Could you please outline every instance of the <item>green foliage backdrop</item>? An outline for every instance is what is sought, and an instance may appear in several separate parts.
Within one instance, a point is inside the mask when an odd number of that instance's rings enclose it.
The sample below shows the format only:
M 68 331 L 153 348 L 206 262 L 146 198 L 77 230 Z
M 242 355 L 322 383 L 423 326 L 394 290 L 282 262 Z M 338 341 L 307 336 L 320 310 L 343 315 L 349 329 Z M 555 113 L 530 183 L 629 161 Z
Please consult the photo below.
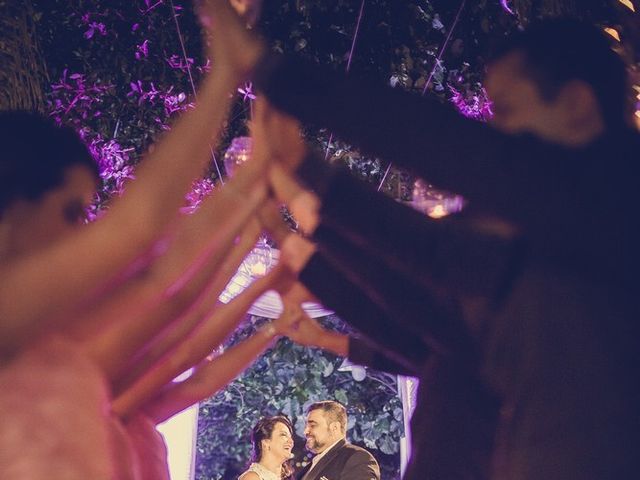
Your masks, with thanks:
M 250 456 L 250 431 L 259 418 L 281 413 L 289 417 L 295 425 L 296 435 L 294 452 L 296 456 L 294 461 L 298 467 L 309 460 L 304 449 L 303 433 L 306 406 L 316 400 L 337 399 L 347 407 L 349 418 L 348 436 L 350 440 L 371 450 L 379 461 L 385 480 L 399 478 L 399 439 L 403 435 L 402 406 L 397 394 L 396 376 L 368 370 L 366 379 L 359 382 L 347 371 L 338 371 L 343 359 L 319 350 L 299 346 L 286 339 L 282 339 L 225 389 L 201 404 L 198 429 L 196 476 L 198 480 L 234 479 L 247 467 Z M 229 346 L 251 334 L 265 319 L 250 316 L 229 342 Z M 331 316 L 320 320 L 326 327 L 342 331 L 346 328 L 337 317 Z

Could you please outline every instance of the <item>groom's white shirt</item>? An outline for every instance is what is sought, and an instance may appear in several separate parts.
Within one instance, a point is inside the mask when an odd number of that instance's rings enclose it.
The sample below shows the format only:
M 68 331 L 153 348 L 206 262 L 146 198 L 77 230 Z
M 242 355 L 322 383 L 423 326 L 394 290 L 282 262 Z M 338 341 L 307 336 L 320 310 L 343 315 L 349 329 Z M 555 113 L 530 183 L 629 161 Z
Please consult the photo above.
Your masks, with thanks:
M 312 458 L 312 465 L 305 476 L 309 474 L 315 467 L 321 458 L 328 452 L 339 442 L 344 439 L 342 437 L 335 442 L 327 448 L 320 453 L 316 455 Z

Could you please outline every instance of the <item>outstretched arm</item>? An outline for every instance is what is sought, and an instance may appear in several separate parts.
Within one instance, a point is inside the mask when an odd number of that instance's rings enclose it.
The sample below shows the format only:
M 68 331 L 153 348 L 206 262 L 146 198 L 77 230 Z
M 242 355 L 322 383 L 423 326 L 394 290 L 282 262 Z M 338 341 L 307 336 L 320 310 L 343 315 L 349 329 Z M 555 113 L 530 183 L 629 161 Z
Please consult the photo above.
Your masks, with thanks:
M 141 404 L 145 403 L 165 385 L 178 375 L 199 362 L 207 356 L 211 350 L 221 343 L 233 330 L 244 317 L 251 305 L 265 292 L 276 287 L 282 280 L 282 276 L 285 271 L 282 267 L 278 266 L 266 276 L 257 280 L 238 296 L 228 303 L 217 307 L 208 320 L 193 331 L 189 338 L 172 351 L 166 354 L 156 365 L 112 402 L 112 409 L 118 416 L 125 417 L 138 408 Z
M 354 264 L 353 255 L 367 254 L 375 258 L 376 262 L 358 262 L 364 266 L 384 262 L 392 269 L 423 284 L 428 289 L 446 289 L 451 294 L 495 298 L 497 290 L 506 284 L 506 279 L 521 248 L 516 229 L 494 218 L 461 218 L 464 214 L 441 220 L 434 220 L 375 191 L 356 179 L 345 169 L 331 167 L 311 150 L 305 154 L 298 123 L 293 119 L 272 108 L 263 123 L 269 139 L 277 139 L 266 144 L 271 157 L 280 160 L 269 167 L 269 178 L 272 189 L 279 200 L 287 204 L 303 231 L 314 239 L 325 254 L 342 256 L 338 265 Z M 354 245 L 350 254 L 345 255 L 344 242 Z M 336 238 L 345 240 L 336 246 Z M 296 178 L 290 172 L 291 168 L 296 170 Z
M 260 231 L 260 227 L 257 221 L 251 221 L 245 228 L 235 246 L 228 252 L 223 261 L 214 274 L 209 278 L 209 282 L 193 304 L 176 316 L 169 318 L 167 313 L 168 327 L 151 341 L 136 352 L 133 358 L 128 359 L 126 366 L 114 380 L 113 388 L 116 393 L 120 393 L 138 379 L 163 357 L 168 352 L 190 335 L 195 328 L 214 310 L 221 292 L 235 273 L 242 261 L 257 241 Z
M 294 116 L 303 122 L 324 126 L 362 150 L 413 171 L 441 188 L 461 194 L 481 210 L 488 210 L 515 222 L 542 221 L 550 212 L 540 208 L 539 195 L 542 184 L 549 204 L 563 206 L 552 213 L 560 219 L 575 211 L 576 204 L 571 195 L 571 187 L 562 176 L 566 174 L 564 160 L 577 156 L 567 149 L 542 142 L 527 136 L 505 135 L 482 123 L 466 119 L 450 106 L 441 104 L 435 100 L 340 74 L 296 57 L 264 53 L 258 62 L 247 65 L 241 57 L 233 60 L 247 70 L 254 68 L 253 80 L 274 106 Z M 240 31 L 234 23 L 224 25 L 224 35 L 218 38 L 222 48 L 233 49 L 239 44 L 225 40 L 231 36 L 248 50 L 255 50 L 256 39 L 250 32 Z
M 249 338 L 228 349 L 219 356 L 205 362 L 197 367 L 193 375 L 183 382 L 170 384 L 146 405 L 141 408 L 157 423 L 164 421 L 187 407 L 212 395 L 225 386 L 236 377 L 273 343 L 277 337 L 278 323 L 294 321 L 299 312 L 298 308 L 286 308 L 279 319 L 272 324 L 268 324 Z
M 368 340 L 345 334 L 325 329 L 316 320 L 304 315 L 299 321 L 286 327 L 280 333 L 295 342 L 301 345 L 320 348 L 342 357 L 348 357 L 353 363 L 371 368 L 380 371 L 395 374 L 411 376 L 417 375 L 417 369 L 430 353 L 426 345 L 421 345 L 419 351 L 411 351 L 411 341 L 407 342 L 406 349 L 402 353 L 414 356 L 411 360 L 415 362 L 415 368 L 410 368 L 407 361 L 399 362 L 389 357 L 388 351 Z M 404 331 L 405 338 L 411 339 L 411 332 Z
M 356 268 L 369 264 L 375 271 L 375 278 L 363 280 L 361 285 L 349 279 L 349 273 L 355 273 L 364 278 L 368 273 L 348 271 L 354 265 L 348 258 L 345 266 L 340 265 L 322 251 L 316 251 L 316 246 L 290 231 L 283 225 L 280 216 L 263 217 L 264 226 L 274 237 L 281 247 L 280 261 L 295 275 L 299 275 L 302 282 L 293 285 L 290 294 L 295 292 L 299 303 L 306 301 L 313 295 L 373 341 L 386 355 L 402 365 L 404 369 L 415 370 L 422 364 L 431 349 L 423 341 L 421 336 L 429 336 L 421 326 L 412 325 L 413 331 L 401 326 L 407 323 L 411 324 L 411 319 L 398 318 L 403 314 L 389 308 L 398 298 L 390 294 L 391 303 L 386 297 L 385 276 L 390 275 L 399 282 L 394 292 L 402 295 L 405 290 L 413 292 L 415 301 L 423 301 L 430 307 L 419 320 L 428 319 L 432 322 L 437 322 L 439 318 L 429 319 L 430 312 L 436 312 L 425 291 L 411 284 L 400 275 L 386 268 L 374 257 L 366 257 Z M 340 355 L 345 355 L 346 339 L 329 333 L 325 337 L 317 324 L 310 320 L 302 323 L 300 329 L 286 332 L 295 336 L 294 341 L 331 350 Z M 313 343 L 320 338 L 321 344 Z
M 202 173 L 209 159 L 209 145 L 216 140 L 230 104 L 229 94 L 240 79 L 240 73 L 218 62 L 211 75 L 204 80 L 196 107 L 183 115 L 138 169 L 137 179 L 128 186 L 125 194 L 114 202 L 112 207 L 103 219 L 53 243 L 45 249 L 17 260 L 3 269 L 0 287 L 0 315 L 3 320 L 0 326 L 0 353 L 8 355 L 20 349 L 23 343 L 49 326 L 53 327 L 79 319 L 78 311 L 93 305 L 93 300 L 113 284 L 115 276 L 128 266 L 157 240 L 169 224 L 176 219 L 179 207 L 192 180 Z
M 168 252 L 151 265 L 145 274 L 92 311 L 82 323 L 94 331 L 83 335 L 83 343 L 88 351 L 98 362 L 112 380 L 121 373 L 122 369 L 136 352 L 170 322 L 191 308 L 201 295 L 230 251 L 235 237 L 265 196 L 265 188 L 263 180 L 265 161 L 261 158 L 254 158 L 241 169 L 235 177 L 206 200 L 194 214 L 183 217 L 177 226 L 175 238 L 171 241 Z

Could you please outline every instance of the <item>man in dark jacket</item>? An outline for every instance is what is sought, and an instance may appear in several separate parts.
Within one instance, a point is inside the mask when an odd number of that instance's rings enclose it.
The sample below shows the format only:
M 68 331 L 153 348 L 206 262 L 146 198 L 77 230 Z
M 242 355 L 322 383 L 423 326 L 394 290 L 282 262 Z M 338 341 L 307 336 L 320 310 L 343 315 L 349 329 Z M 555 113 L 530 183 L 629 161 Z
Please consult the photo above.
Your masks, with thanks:
M 347 415 L 345 407 L 336 401 L 323 401 L 312 404 L 307 410 L 307 420 L 304 432 L 306 439 L 306 447 L 315 454 L 311 462 L 296 476 L 301 480 L 380 480 L 380 470 L 375 458 L 365 449 L 348 443 L 346 439 L 347 421 Z

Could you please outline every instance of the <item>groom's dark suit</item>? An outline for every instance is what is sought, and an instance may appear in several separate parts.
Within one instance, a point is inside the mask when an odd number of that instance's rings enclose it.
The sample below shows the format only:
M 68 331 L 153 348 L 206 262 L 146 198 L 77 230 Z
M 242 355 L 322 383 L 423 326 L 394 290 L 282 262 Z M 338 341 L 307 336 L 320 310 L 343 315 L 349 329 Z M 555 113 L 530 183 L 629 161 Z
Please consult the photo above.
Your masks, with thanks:
M 380 472 L 379 467 L 374 457 L 366 450 L 362 448 L 346 442 L 346 440 L 341 440 L 335 445 L 320 459 L 315 467 L 311 468 L 311 462 L 302 470 L 296 474 L 296 480 L 380 480 Z

